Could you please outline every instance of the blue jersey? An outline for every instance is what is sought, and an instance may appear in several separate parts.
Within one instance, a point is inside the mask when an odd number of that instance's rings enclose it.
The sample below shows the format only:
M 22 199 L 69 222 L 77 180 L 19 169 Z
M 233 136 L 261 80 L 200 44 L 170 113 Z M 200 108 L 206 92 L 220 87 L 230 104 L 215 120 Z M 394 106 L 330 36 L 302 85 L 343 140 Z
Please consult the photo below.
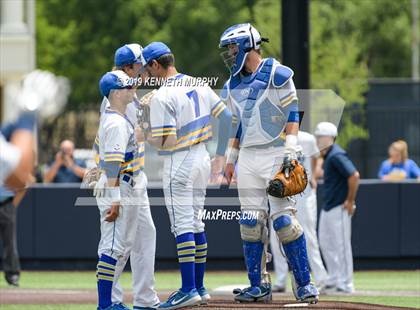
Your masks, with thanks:
M 416 179 L 420 176 L 420 169 L 416 163 L 412 159 L 408 159 L 404 162 L 398 163 L 392 163 L 388 160 L 385 160 L 381 165 L 378 175 L 379 178 L 383 178 L 385 176 L 389 176 L 389 178 L 393 180 Z
M 327 211 L 344 203 L 347 197 L 348 191 L 348 178 L 356 172 L 356 168 L 344 150 L 336 144 L 333 144 L 324 159 L 323 170 L 324 168 L 324 204 L 323 209 Z

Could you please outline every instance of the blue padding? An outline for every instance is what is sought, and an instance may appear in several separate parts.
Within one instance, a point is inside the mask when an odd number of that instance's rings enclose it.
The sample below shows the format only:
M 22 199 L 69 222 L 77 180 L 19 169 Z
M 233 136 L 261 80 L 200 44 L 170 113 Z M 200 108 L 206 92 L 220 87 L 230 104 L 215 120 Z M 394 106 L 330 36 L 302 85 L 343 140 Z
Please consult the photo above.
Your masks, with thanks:
M 293 241 L 282 245 L 288 262 L 291 270 L 292 270 L 297 286 L 300 287 L 304 286 L 310 283 L 310 267 L 309 265 L 304 234 L 302 234 L 299 238 Z
M 267 73 L 271 74 L 272 66 L 274 62 L 274 58 L 268 58 L 265 62 L 263 66 L 260 70 L 260 72 Z
M 283 228 L 288 226 L 291 225 L 291 217 L 288 215 L 283 215 L 277 218 L 273 221 L 273 227 L 275 231 L 277 231 L 283 229 Z
M 284 85 L 293 75 L 293 71 L 288 67 L 281 65 L 280 65 L 276 67 L 273 79 L 273 85 L 276 87 L 280 87 Z
M 257 225 L 257 219 L 255 218 L 247 219 L 249 218 L 244 218 L 243 215 L 242 215 L 239 221 L 240 226 L 241 225 L 245 225 L 253 227 Z
M 261 123 L 262 129 L 273 138 L 278 137 L 283 130 L 284 126 L 286 122 L 286 118 L 284 114 L 279 109 L 279 108 L 272 104 L 268 98 L 267 98 L 259 105 Z
M 234 89 L 235 88 L 241 83 L 241 79 L 240 79 L 239 75 L 237 75 L 230 78 L 230 89 Z
M 243 241 L 243 245 L 245 260 L 248 272 L 248 277 L 250 281 L 251 286 L 259 286 L 261 283 L 261 266 L 262 256 L 264 245 L 262 242 L 255 242 Z

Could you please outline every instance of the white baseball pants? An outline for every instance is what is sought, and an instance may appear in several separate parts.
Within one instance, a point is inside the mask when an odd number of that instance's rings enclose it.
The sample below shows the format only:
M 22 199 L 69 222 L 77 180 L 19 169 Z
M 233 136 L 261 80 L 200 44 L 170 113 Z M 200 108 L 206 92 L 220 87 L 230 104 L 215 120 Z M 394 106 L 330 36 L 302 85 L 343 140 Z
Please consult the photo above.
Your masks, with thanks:
M 283 213 L 293 215 L 294 211 L 293 202 L 288 199 L 284 198 L 283 199 L 271 196 L 265 192 L 269 182 L 280 168 L 283 160 L 284 147 L 272 147 L 261 149 L 249 147 L 246 148 L 241 148 L 239 154 L 237 172 L 238 193 L 242 211 L 249 210 L 264 211 L 272 216 L 278 213 Z M 270 212 L 269 209 L 268 202 L 270 206 Z
M 329 275 L 326 284 L 329 286 L 334 286 L 341 290 L 350 293 L 354 291 L 353 278 L 353 260 L 351 242 L 351 217 L 343 207 L 343 205 L 339 205 L 328 211 L 322 210 L 320 215 L 319 232 L 319 240 L 321 249 Z
M 199 217 L 204 208 L 206 189 L 210 175 L 210 158 L 204 143 L 200 143 L 191 147 L 189 150 L 176 152 L 170 155 L 165 156 L 164 161 L 163 184 L 164 189 L 165 201 L 171 224 L 171 230 L 175 237 L 188 232 L 198 233 L 204 231 L 205 224 Z
M 159 300 L 154 289 L 154 271 L 156 240 L 156 231 L 151 214 L 147 192 L 147 177 L 142 171 L 138 176 L 134 177 L 134 187 L 120 179 L 120 190 L 122 199 L 119 216 L 115 222 L 110 223 L 103 220 L 110 205 L 99 205 L 101 220 L 101 240 L 99 244 L 98 255 L 104 253 L 113 257 L 118 260 L 115 271 L 113 286 L 112 297 L 112 302 L 123 302 L 123 293 L 122 288 L 118 281 L 129 257 L 132 271 L 133 291 L 134 298 L 133 303 L 135 306 L 150 307 L 157 304 Z

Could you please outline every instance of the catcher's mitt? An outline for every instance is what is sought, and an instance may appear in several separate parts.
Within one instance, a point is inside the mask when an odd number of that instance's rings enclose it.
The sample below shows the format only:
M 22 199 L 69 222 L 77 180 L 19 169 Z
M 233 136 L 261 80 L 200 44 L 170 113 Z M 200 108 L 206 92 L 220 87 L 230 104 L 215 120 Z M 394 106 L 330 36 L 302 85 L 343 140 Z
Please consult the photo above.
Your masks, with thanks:
M 139 127 L 143 130 L 146 136 L 147 136 L 148 131 L 150 131 L 150 103 L 152 98 L 156 92 L 156 90 L 152 90 L 154 91 L 149 92 L 140 98 L 139 102 L 138 103 L 137 118 Z
M 295 195 L 300 193 L 304 191 L 308 183 L 307 173 L 304 167 L 296 160 L 291 160 L 284 163 L 273 179 L 269 182 L 269 186 L 267 188 L 267 193 L 275 197 L 282 198 Z

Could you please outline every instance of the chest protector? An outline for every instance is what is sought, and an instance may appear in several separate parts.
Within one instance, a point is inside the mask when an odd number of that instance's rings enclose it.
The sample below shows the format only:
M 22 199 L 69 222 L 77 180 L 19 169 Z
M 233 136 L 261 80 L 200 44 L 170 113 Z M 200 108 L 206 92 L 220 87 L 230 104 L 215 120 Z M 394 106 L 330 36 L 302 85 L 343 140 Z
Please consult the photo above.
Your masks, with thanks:
M 287 117 L 282 111 L 277 102 L 272 102 L 276 97 L 272 92 L 276 92 L 276 88 L 283 86 L 293 75 L 293 71 L 286 67 L 281 65 L 272 58 L 267 58 L 254 75 L 248 80 L 238 74 L 231 78 L 225 85 L 224 93 L 232 102 L 240 119 L 240 143 L 241 147 L 247 147 L 268 144 L 279 138 L 287 122 Z

